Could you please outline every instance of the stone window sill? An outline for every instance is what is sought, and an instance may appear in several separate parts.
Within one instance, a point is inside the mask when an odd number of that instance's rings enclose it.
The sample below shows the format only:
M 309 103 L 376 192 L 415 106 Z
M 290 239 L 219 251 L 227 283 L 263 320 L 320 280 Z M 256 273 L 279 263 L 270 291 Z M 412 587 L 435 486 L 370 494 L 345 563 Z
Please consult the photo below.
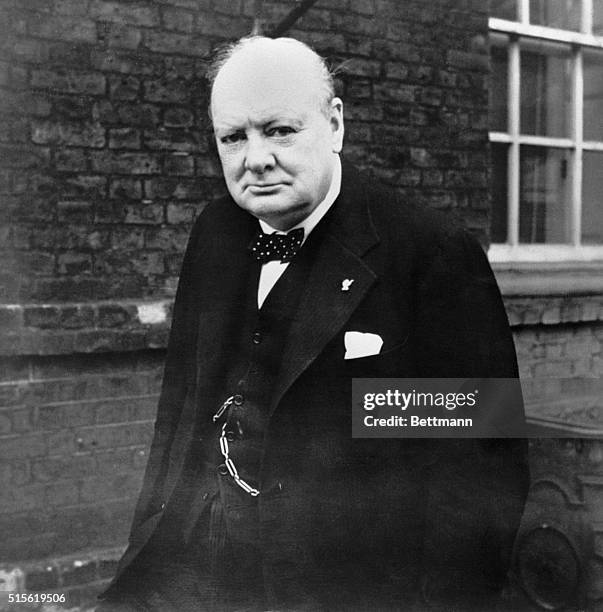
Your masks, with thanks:
M 492 266 L 503 296 L 511 326 L 540 325 L 553 325 L 603 321 L 603 262 L 565 263 L 514 263 L 493 263 Z

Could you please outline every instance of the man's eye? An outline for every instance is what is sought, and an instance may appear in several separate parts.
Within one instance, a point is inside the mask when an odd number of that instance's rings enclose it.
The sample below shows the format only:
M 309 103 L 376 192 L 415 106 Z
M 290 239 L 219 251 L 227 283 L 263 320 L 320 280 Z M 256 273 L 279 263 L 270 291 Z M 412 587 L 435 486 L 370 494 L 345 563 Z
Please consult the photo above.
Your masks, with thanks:
M 295 133 L 295 129 L 289 126 L 276 126 L 274 127 L 268 128 L 266 132 L 268 136 L 273 136 L 280 137 L 287 136 L 291 134 Z
M 235 133 L 229 134 L 220 138 L 220 142 L 224 144 L 234 144 L 239 142 L 245 139 L 245 134 L 241 132 L 237 132 Z

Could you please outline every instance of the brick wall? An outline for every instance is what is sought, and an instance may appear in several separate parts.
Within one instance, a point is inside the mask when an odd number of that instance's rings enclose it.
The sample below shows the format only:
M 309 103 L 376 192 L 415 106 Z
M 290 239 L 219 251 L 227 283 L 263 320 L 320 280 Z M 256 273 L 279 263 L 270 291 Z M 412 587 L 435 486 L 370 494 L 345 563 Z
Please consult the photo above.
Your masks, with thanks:
M 530 462 L 533 487 L 523 523 L 535 525 L 533 512 L 537 509 L 541 519 L 536 523 L 571 526 L 575 532 L 579 524 L 586 535 L 582 540 L 572 534 L 572 528 L 565 529 L 580 555 L 584 554 L 582 583 L 577 593 L 567 594 L 581 610 L 601 610 L 603 605 L 603 527 L 601 505 L 603 498 L 603 446 L 600 435 L 602 427 L 603 369 L 603 290 L 600 295 L 548 296 L 507 298 L 506 303 L 510 320 L 514 326 L 514 336 L 523 384 L 527 416 L 539 422 L 555 423 L 573 434 L 574 439 L 530 440 Z M 541 556 L 542 567 L 550 566 L 555 561 Z M 586 432 L 599 431 L 598 437 L 584 437 Z M 536 551 L 534 558 L 545 553 Z
M 515 332 L 515 340 L 522 377 L 545 378 L 587 378 L 603 376 L 603 353 L 602 349 L 603 333 L 603 325 L 575 324 L 548 326 L 533 326 L 518 328 Z
M 209 49 L 223 39 L 250 32 L 253 2 L 206 0 L 121 1 L 95 0 L 3 1 L 0 126 L 3 212 L 11 224 L 2 231 L 2 244 L 13 265 L 4 269 L 0 278 L 6 303 L 63 302 L 173 296 L 181 256 L 191 220 L 207 201 L 224 191 L 218 167 L 210 146 L 206 112 L 207 86 L 203 77 Z M 483 3 L 440 0 L 436 3 L 332 0 L 319 2 L 296 26 L 291 34 L 311 43 L 335 64 L 345 61 L 338 87 L 346 102 L 347 156 L 365 166 L 412 198 L 445 209 L 455 209 L 484 237 L 487 226 L 486 92 L 487 53 L 484 38 L 486 20 Z M 267 29 L 292 8 L 293 2 L 266 2 Z
M 23 561 L 123 545 L 149 442 L 170 314 L 181 258 L 191 223 L 207 201 L 225 192 L 208 129 L 206 63 L 212 46 L 251 31 L 254 2 L 235 0 L 3 0 L 0 4 L 0 246 L 4 264 L 0 270 L 0 458 L 2 561 Z M 321 0 L 295 25 L 291 35 L 310 43 L 334 65 L 344 63 L 336 83 L 347 113 L 345 155 L 413 199 L 456 212 L 483 238 L 487 235 L 486 78 L 488 69 L 485 6 L 479 1 L 392 1 Z M 265 2 L 264 21 L 268 31 L 295 6 L 293 2 Z
M 3 378 L 11 380 L 2 384 L 0 476 L 3 493 L 0 502 L 0 531 L 2 535 L 2 560 L 38 558 L 102 546 L 122 544 L 126 535 L 132 504 L 139 488 L 141 473 L 152 434 L 152 422 L 161 375 L 161 356 L 154 352 L 106 353 L 82 358 L 76 355 L 49 358 L 33 357 L 1 363 Z
M 0 0 L 0 252 L 3 264 L 0 272 L 0 560 L 29 568 L 21 578 L 29 588 L 73 588 L 72 605 L 78 605 L 77 584 L 105 581 L 124 542 L 146 458 L 180 261 L 193 219 L 208 201 L 225 192 L 208 129 L 206 63 L 214 45 L 251 31 L 254 0 Z M 344 155 L 411 199 L 456 214 L 486 243 L 489 219 L 487 137 L 487 3 L 475 0 L 320 0 L 294 27 L 290 34 L 311 44 L 334 65 L 342 65 L 336 86 L 345 103 L 346 135 Z M 506 301 L 524 376 L 599 376 L 603 373 L 601 296 L 573 299 L 524 297 Z M 268 31 L 295 6 L 295 2 L 264 2 L 264 25 Z

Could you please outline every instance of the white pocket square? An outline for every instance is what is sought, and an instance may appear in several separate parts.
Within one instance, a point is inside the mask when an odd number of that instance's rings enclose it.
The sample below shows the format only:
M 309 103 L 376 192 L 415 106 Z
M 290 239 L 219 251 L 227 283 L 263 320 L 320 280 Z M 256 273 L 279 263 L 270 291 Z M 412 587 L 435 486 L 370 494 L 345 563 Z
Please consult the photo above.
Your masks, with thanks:
M 355 359 L 379 354 L 383 344 L 383 340 L 378 334 L 350 331 L 345 333 L 344 342 L 346 351 L 343 359 Z

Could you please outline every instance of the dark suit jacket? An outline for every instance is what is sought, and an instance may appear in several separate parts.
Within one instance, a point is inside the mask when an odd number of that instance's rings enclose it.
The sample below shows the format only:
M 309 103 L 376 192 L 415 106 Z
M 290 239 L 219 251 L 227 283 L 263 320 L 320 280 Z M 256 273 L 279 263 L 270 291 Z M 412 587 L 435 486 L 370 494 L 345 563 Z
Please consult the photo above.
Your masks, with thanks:
M 365 440 L 351 439 L 351 377 L 516 377 L 517 369 L 514 348 L 501 298 L 485 255 L 477 242 L 443 215 L 405 201 L 344 165 L 342 191 L 331 212 L 328 231 L 321 243 L 288 338 L 273 398 L 259 485 L 260 528 L 266 589 L 275 606 L 285 610 L 296 589 L 331 609 L 361 609 L 402 605 L 416 597 L 423 603 L 479 602 L 499 589 L 504 580 L 527 489 L 528 476 L 524 443 L 513 441 L 455 441 Z M 198 442 L 226 391 L 216 384 L 229 348 L 236 302 L 246 280 L 240 266 L 258 222 L 226 197 L 206 207 L 194 226 L 183 264 L 150 457 L 133 522 L 130 545 L 119 566 L 118 575 L 131 563 L 157 526 L 181 472 L 185 456 Z M 377 332 L 385 341 L 380 355 L 344 361 L 345 331 Z M 354 279 L 349 291 L 341 291 L 342 279 Z M 521 406 L 511 405 L 509 419 L 518 416 Z M 214 480 L 202 483 L 212 494 Z

